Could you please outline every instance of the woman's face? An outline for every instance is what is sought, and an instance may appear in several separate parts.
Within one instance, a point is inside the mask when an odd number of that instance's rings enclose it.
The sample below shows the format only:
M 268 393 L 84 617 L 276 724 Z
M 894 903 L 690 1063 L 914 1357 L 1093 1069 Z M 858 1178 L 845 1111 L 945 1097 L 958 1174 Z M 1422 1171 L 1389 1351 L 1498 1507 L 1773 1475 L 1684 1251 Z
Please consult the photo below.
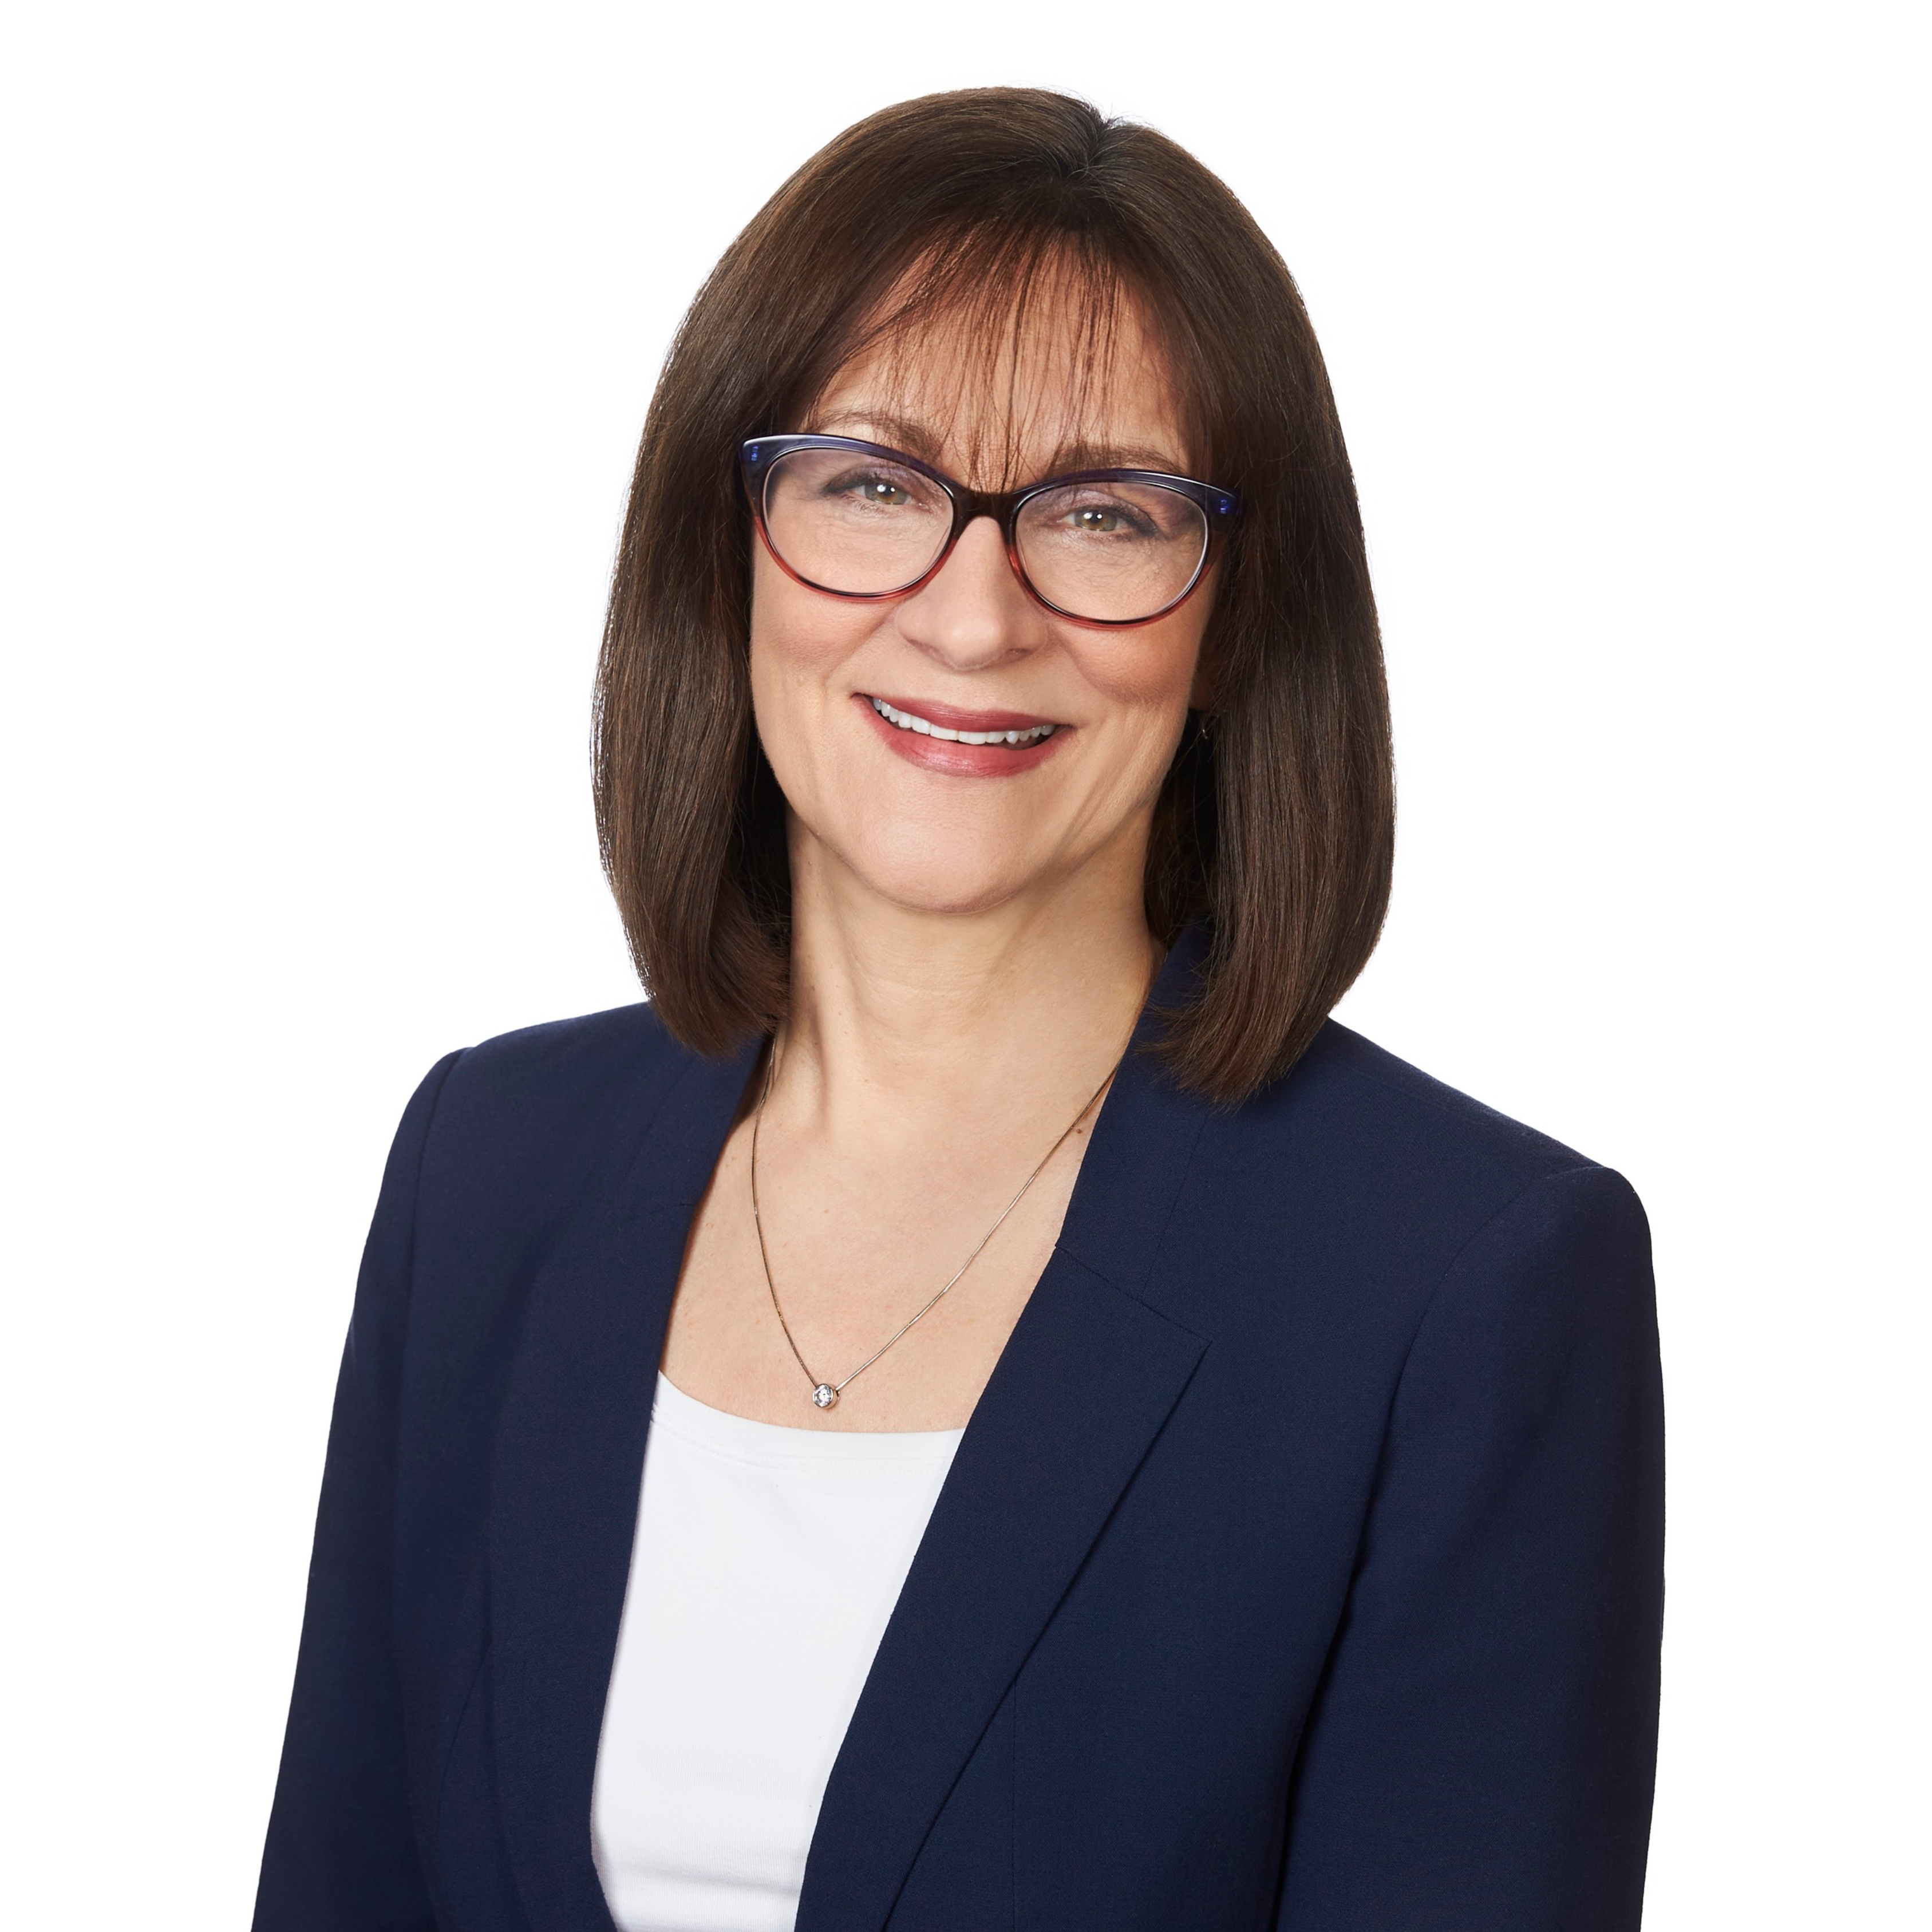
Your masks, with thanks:
M 1150 814 L 1185 721 L 1214 590 L 1210 580 L 1168 615 L 1137 628 L 1097 629 L 1054 616 L 1031 599 L 1012 573 L 998 526 L 984 517 L 968 525 L 940 572 L 914 594 L 878 603 L 845 601 L 800 585 L 754 544 L 750 660 L 756 721 L 764 749 L 790 808 L 794 863 L 824 861 L 850 881 L 909 910 L 969 914 L 1053 894 L 1079 874 L 1138 896 Z M 855 437 L 904 451 L 974 488 L 1012 488 L 1076 468 L 1137 466 L 1193 475 L 1167 380 L 1132 314 L 1122 316 L 1106 379 L 1083 398 L 1073 328 L 1051 319 L 1027 331 L 992 379 L 958 331 L 938 326 L 915 343 L 875 350 L 841 370 L 799 430 Z M 919 732 L 894 718 L 958 732 L 1052 730 L 1030 745 L 976 746 Z

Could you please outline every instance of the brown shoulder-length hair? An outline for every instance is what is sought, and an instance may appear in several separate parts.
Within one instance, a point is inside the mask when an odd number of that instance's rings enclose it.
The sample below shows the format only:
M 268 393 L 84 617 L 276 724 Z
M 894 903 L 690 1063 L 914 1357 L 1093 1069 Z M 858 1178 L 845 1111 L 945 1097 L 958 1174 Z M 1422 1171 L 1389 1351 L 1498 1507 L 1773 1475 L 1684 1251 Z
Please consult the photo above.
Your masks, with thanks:
M 620 544 L 598 676 L 592 762 L 602 853 L 641 980 L 670 1031 L 698 1052 L 721 1054 L 782 1018 L 788 1000 L 790 901 L 782 802 L 753 730 L 748 662 L 751 525 L 736 469 L 742 439 L 806 427 L 795 418 L 860 346 L 951 309 L 990 328 L 1029 299 L 1080 298 L 1094 340 L 1125 298 L 1164 350 L 1200 474 L 1243 495 L 1246 510 L 1221 560 L 1206 640 L 1210 712 L 1190 716 L 1157 806 L 1145 880 L 1149 923 L 1163 943 L 1198 917 L 1210 939 L 1192 998 L 1168 1016 L 1157 1048 L 1178 1082 L 1223 1103 L 1238 1101 L 1290 1066 L 1369 958 L 1384 918 L 1391 870 L 1394 792 L 1384 668 L 1354 482 L 1322 358 L 1294 282 L 1276 251 L 1227 186 L 1164 136 L 1054 92 L 988 88 L 939 94 L 887 108 L 842 134 L 788 180 L 730 247 L 698 295 L 675 339 L 647 416 Z

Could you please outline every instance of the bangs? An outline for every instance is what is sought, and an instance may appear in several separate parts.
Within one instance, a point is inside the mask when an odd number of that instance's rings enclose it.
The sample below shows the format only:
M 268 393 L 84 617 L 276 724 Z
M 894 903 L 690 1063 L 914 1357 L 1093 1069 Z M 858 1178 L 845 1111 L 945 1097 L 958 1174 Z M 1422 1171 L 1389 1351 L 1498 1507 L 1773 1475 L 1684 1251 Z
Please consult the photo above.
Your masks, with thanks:
M 1115 379 L 1155 377 L 1184 445 L 1164 461 L 1196 474 L 1211 460 L 1190 357 L 1178 353 L 1160 304 L 1141 278 L 1096 237 L 1010 220 L 982 222 L 931 240 L 906 263 L 890 265 L 854 293 L 785 416 L 787 429 L 811 424 L 841 375 L 862 361 L 873 361 L 884 394 L 894 400 L 920 398 L 982 488 L 1010 490 L 1037 478 L 1022 473 L 1028 448 L 1051 448 L 1051 470 L 1118 466 L 1124 458 L 1098 432 Z

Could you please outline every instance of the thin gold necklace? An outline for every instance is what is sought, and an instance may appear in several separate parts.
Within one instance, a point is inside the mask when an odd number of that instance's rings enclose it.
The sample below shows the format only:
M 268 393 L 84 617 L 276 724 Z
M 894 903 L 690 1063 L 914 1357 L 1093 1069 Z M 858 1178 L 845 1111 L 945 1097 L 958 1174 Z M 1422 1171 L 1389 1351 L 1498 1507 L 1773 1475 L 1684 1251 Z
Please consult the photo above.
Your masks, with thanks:
M 887 1352 L 939 1304 L 963 1276 L 1054 1156 L 1101 1100 L 1118 1071 L 1125 1052 L 1030 1173 L 953 1276 L 873 1354 L 836 1382 L 820 1379 L 806 1363 L 786 1320 L 772 1276 L 760 1213 L 758 1184 L 758 1158 L 760 1121 L 775 1080 L 778 1054 L 775 1036 L 762 1090 L 754 1116 L 750 1162 L 752 1204 L 760 1257 L 772 1304 L 789 1347 L 811 1387 L 810 1400 L 815 1407 L 826 1411 L 836 1405 L 846 1388 Z

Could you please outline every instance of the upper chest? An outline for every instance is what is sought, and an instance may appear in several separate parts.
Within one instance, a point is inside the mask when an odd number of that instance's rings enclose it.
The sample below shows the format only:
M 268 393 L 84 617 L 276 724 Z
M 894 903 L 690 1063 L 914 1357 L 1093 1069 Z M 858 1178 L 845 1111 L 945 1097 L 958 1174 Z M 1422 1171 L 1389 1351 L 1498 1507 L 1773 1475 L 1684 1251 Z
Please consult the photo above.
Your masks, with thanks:
M 790 1160 L 762 1159 L 754 1198 L 750 1133 L 742 1128 L 728 1142 L 692 1222 L 668 1325 L 663 1366 L 678 1386 L 714 1407 L 766 1422 L 891 1432 L 963 1427 L 973 1411 L 1053 1250 L 1078 1174 L 1086 1136 L 1076 1136 L 1040 1167 L 1029 1145 L 984 1150 L 950 1162 L 927 1153 L 900 1163 L 843 1162 L 831 1149 L 790 1148 Z M 808 1398 L 820 1382 L 840 1390 L 836 1414 L 814 1411 Z

